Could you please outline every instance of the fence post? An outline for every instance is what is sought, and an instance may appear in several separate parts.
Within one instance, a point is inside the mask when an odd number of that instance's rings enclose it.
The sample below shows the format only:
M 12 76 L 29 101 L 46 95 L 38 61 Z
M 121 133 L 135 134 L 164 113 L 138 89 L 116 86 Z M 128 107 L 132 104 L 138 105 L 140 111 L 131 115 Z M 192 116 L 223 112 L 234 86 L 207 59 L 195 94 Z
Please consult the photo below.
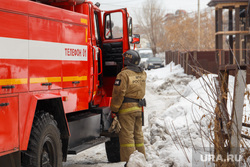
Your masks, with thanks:
M 238 70 L 236 76 L 235 80 L 234 93 L 233 105 L 232 114 L 231 136 L 230 145 L 230 154 L 235 155 L 232 157 L 236 158 L 239 157 L 240 149 L 241 134 L 242 126 L 243 107 L 244 99 L 245 88 L 246 80 L 246 70 Z M 239 166 L 239 162 L 235 161 L 234 160 L 235 166 Z
M 189 74 L 188 68 L 189 58 L 189 52 L 187 52 L 186 55 L 185 67 L 186 69 L 186 74 Z
M 165 51 L 165 65 L 166 65 L 168 61 L 167 60 L 167 51 Z
M 178 50 L 178 64 L 182 64 L 180 62 L 180 52 Z

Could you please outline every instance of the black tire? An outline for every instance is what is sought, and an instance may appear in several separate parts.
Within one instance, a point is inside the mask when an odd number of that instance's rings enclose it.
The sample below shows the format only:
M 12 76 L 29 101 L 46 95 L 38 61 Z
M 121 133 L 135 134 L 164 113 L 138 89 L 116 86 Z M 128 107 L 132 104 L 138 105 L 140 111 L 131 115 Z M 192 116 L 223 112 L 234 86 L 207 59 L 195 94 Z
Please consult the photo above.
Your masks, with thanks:
M 106 152 L 107 158 L 109 162 L 120 162 L 120 150 L 119 137 L 112 137 L 111 140 L 105 143 Z
M 57 126 L 57 122 L 54 120 L 53 116 L 48 113 L 41 113 L 37 115 L 36 114 L 33 124 L 27 151 L 23 151 L 21 155 L 22 155 L 22 161 L 21 159 L 22 167 L 61 167 L 62 165 L 62 145 L 60 137 L 60 132 Z

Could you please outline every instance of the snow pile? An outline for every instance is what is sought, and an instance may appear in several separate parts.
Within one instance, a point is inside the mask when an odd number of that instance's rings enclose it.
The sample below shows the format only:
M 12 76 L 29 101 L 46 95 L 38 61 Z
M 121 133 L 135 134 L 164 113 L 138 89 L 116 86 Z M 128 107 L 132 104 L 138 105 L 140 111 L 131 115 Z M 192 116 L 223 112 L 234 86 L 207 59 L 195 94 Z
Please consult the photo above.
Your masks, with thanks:
M 180 65 L 175 65 L 172 63 L 165 67 L 157 70 L 147 71 L 148 76 L 146 97 L 148 106 L 145 109 L 146 118 L 148 119 L 147 124 L 144 128 L 144 134 L 147 159 L 152 167 L 169 166 L 192 166 L 192 148 L 209 147 L 208 139 L 207 136 L 202 136 L 203 133 L 208 133 L 211 117 L 214 110 L 216 100 L 214 86 L 213 84 L 215 75 L 208 75 L 201 78 L 197 79 L 192 76 L 186 75 Z
M 127 164 L 127 167 L 148 167 L 148 165 L 145 158 L 144 154 L 141 153 L 136 150 L 133 154 L 130 155 L 129 160 Z

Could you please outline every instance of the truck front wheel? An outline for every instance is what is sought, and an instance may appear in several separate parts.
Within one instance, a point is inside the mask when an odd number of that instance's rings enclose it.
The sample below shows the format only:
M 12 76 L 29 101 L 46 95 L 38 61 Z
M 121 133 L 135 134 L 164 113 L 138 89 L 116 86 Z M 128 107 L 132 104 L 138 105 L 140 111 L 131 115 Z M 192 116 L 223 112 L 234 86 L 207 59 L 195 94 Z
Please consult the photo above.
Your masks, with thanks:
M 22 166 L 26 167 L 61 167 L 62 165 L 62 145 L 60 137 L 60 132 L 57 126 L 57 122 L 54 120 L 53 116 L 48 113 L 40 113 L 35 116 L 29 142 L 27 150 L 22 152 Z

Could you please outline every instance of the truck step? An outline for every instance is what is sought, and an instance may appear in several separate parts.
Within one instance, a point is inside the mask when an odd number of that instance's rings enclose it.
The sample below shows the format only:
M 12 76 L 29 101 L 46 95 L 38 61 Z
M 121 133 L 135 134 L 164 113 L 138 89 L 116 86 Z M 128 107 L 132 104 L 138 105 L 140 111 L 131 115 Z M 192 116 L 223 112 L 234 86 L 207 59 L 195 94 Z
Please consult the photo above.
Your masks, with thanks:
M 110 140 L 110 138 L 104 137 L 102 135 L 102 137 L 86 142 L 82 143 L 82 145 L 77 146 L 73 148 L 69 148 L 68 153 L 69 154 L 78 154 L 80 152 L 89 148 L 108 141 Z

